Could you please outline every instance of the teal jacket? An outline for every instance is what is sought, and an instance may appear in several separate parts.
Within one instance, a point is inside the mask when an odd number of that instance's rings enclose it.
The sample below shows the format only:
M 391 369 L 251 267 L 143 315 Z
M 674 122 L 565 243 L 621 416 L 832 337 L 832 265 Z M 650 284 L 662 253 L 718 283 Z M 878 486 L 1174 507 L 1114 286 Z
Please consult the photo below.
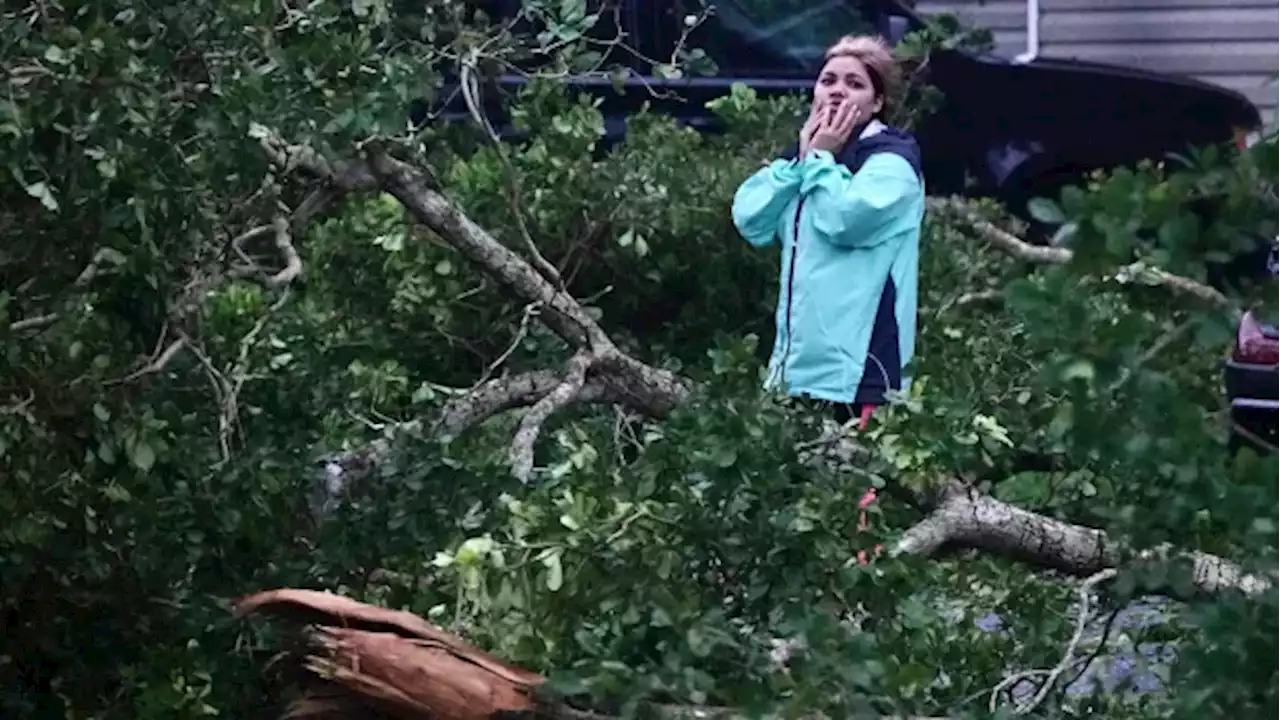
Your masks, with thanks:
M 910 136 L 874 121 L 837 157 L 826 151 L 811 151 L 800 160 L 777 159 L 745 181 L 735 193 L 732 211 L 735 226 L 748 243 L 760 248 L 781 237 L 781 265 L 775 339 L 765 387 L 781 389 L 791 395 L 843 403 L 885 404 L 885 391 L 908 389 L 907 367 L 915 352 L 919 242 L 925 195 L 917 146 Z

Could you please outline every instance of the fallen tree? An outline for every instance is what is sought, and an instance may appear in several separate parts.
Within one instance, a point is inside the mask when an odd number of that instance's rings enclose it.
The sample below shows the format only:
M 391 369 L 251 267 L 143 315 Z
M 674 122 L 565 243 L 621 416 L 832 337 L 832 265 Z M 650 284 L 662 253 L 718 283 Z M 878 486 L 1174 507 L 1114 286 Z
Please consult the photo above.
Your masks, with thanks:
M 415 220 L 439 235 L 528 306 L 539 308 L 538 318 L 575 350 L 565 369 L 496 379 L 450 402 L 425 430 L 454 436 L 503 411 L 525 407 L 525 412 L 511 445 L 512 472 L 525 483 L 533 479 L 533 446 L 549 416 L 571 403 L 594 402 L 620 404 L 658 420 L 686 400 L 691 390 L 691 381 L 643 363 L 622 352 L 577 301 L 542 276 L 530 263 L 492 237 L 451 201 L 429 174 L 378 149 L 369 150 L 367 161 L 352 161 L 336 166 L 307 148 L 292 147 L 265 129 L 260 135 L 264 149 L 279 168 L 296 168 L 309 180 L 345 193 L 384 191 L 398 199 Z M 955 479 L 937 484 L 939 491 L 915 499 L 930 514 L 900 540 L 895 549 L 901 553 L 930 555 L 949 545 L 996 552 L 1083 577 L 1121 563 L 1122 547 L 1102 532 L 1068 524 L 977 495 L 971 486 Z M 1256 592 L 1269 586 L 1268 581 L 1247 575 L 1229 561 L 1201 554 L 1195 557 L 1196 588 L 1209 593 L 1232 589 Z M 1070 251 L 1033 247 L 984 220 L 968 215 L 982 238 L 1024 260 L 1060 263 L 1070 261 Z M 388 449 L 384 442 L 333 460 L 342 471 L 369 472 Z M 1160 284 L 1215 303 L 1226 303 L 1221 293 L 1193 280 L 1162 273 Z M 934 203 L 935 210 L 957 208 L 953 202 Z
M 458 435 L 505 411 L 525 408 L 509 450 L 512 472 L 522 482 L 534 480 L 533 448 L 544 422 L 571 403 L 617 403 L 657 421 L 686 401 L 694 390 L 690 381 L 623 354 L 577 301 L 471 220 L 428 174 L 376 147 L 341 171 L 304 148 L 291 148 L 268 132 L 262 144 L 277 166 L 297 168 L 310 180 L 346 193 L 382 190 L 394 196 L 417 221 L 456 248 L 524 304 L 574 351 L 563 370 L 535 372 L 490 380 L 448 402 L 434 420 L 410 423 L 409 431 Z M 306 633 L 311 652 L 303 664 L 323 687 L 295 702 L 290 717 L 344 717 L 379 711 L 396 718 L 605 717 L 538 694 L 545 679 L 503 663 L 412 615 L 392 613 L 331 596 L 279 589 L 240 600 L 236 613 L 307 611 L 319 615 L 318 626 Z M 958 548 L 981 550 L 1088 580 L 1084 590 L 1087 609 L 1088 591 L 1127 563 L 1175 559 L 1190 564 L 1191 587 L 1205 597 L 1234 591 L 1250 595 L 1274 591 L 1274 577 L 1248 574 L 1236 564 L 1211 554 L 1168 547 L 1136 553 L 1104 532 L 1026 510 L 984 495 L 970 481 L 940 478 L 909 498 L 926 515 L 897 539 L 893 554 L 927 556 Z M 934 212 L 960 213 L 984 240 L 1022 260 L 1063 265 L 1071 260 L 1071 251 L 1031 246 L 953 201 L 933 201 Z M 385 441 L 332 459 L 334 474 L 361 478 L 374 474 L 390 447 Z M 1194 280 L 1155 270 L 1153 283 L 1214 305 L 1228 304 L 1223 294 Z M 1038 687 L 1035 701 L 1017 703 L 1018 715 L 1033 711 L 1052 692 L 1064 669 L 1074 662 L 1081 629 L 1072 641 L 1061 664 Z M 646 705 L 658 717 L 740 717 L 734 709 Z M 1015 677 L 992 690 L 992 709 Z M 369 625 L 392 626 L 392 632 L 368 629 Z
M 1274 179 L 1274 150 L 1183 175 L 1152 169 L 1102 182 L 1061 212 L 1076 228 L 1062 247 L 1034 247 L 997 207 L 956 199 L 931 198 L 922 264 L 920 383 L 861 435 L 821 439 L 812 414 L 759 393 L 755 337 L 768 336 L 775 257 L 746 250 L 727 223 L 727 198 L 742 177 L 794 136 L 796 103 L 763 101 L 741 87 L 713 103 L 728 133 L 701 137 L 652 112 L 630 118 L 626 141 L 601 154 L 603 119 L 593 102 L 565 91 L 566 71 L 632 83 L 601 64 L 621 46 L 587 27 L 611 19 L 603 4 L 525 0 L 525 20 L 545 33 L 474 17 L 474 3 L 190 4 L 163 14 L 35 3 L 5 10 L 0 138 L 13 159 L 0 187 L 0 335 L 0 456 L 4 461 L 0 618 L 11 649 L 0 657 L 0 715 L 120 718 L 256 717 L 282 697 L 260 666 L 347 678 L 353 691 L 298 707 L 333 716 L 343 703 L 370 717 L 369 695 L 432 696 L 465 716 L 497 696 L 552 712 L 626 715 L 632 704 L 669 714 L 972 715 L 978 706 L 1052 715 L 1057 706 L 1124 718 L 1124 700 L 1077 699 L 1077 677 L 1139 632 L 1098 641 L 1095 621 L 1142 593 L 1170 589 L 1190 607 L 1167 632 L 1185 639 L 1164 716 L 1260 716 L 1271 701 L 1274 465 L 1224 462 L 1213 414 L 1222 332 L 1241 297 L 1205 286 L 1200 260 L 1232 245 L 1240 227 L 1274 236 L 1274 189 L 1251 196 L 1257 178 Z M 278 639 L 248 623 L 227 624 L 218 598 L 278 587 L 321 587 L 371 603 L 317 615 L 313 651 L 273 665 Z M 548 62 L 510 107 L 524 141 L 498 145 L 476 76 L 517 70 L 530 53 Z M 443 67 L 456 71 L 478 138 L 439 123 L 404 128 L 405 103 L 435 88 Z M 309 447 L 327 454 L 317 529 L 298 510 Z M 411 608 L 424 619 L 415 631 L 353 630 L 375 605 Z M 1225 195 L 1224 212 L 1198 225 L 1180 209 L 1204 193 Z M 700 56 L 677 47 L 653 74 L 690 71 Z M 907 61 L 927 65 L 927 42 L 904 42 Z M 263 607 L 331 603 L 282 593 Z M 833 446 L 834 461 L 812 462 L 815 446 Z

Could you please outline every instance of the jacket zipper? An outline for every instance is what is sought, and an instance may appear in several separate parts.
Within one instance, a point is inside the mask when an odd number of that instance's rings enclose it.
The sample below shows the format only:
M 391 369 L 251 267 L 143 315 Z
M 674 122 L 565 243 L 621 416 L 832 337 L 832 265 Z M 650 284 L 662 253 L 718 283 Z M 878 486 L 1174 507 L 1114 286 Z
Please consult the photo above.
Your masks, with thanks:
M 797 260 L 799 235 L 801 216 L 804 200 L 803 196 L 799 199 L 793 221 L 793 236 L 791 242 L 791 258 L 788 270 L 786 313 L 786 341 L 780 371 L 781 380 L 785 385 L 786 377 L 786 372 L 792 345 L 792 309 L 795 273 Z

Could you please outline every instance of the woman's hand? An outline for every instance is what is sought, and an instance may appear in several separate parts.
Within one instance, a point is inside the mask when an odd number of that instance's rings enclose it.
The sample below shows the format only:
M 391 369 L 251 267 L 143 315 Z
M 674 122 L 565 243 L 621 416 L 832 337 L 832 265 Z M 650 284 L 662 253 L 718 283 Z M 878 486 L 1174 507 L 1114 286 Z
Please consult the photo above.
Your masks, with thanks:
M 811 148 L 813 137 L 821 125 L 824 117 L 828 115 L 826 103 L 819 100 L 812 105 L 810 114 L 800 132 L 799 139 L 799 148 L 797 159 L 802 160 Z
M 844 146 L 850 137 L 860 118 L 861 112 L 857 106 L 849 102 L 843 102 L 831 113 L 822 115 L 822 120 L 812 136 L 808 148 L 815 150 L 822 150 L 834 153 Z

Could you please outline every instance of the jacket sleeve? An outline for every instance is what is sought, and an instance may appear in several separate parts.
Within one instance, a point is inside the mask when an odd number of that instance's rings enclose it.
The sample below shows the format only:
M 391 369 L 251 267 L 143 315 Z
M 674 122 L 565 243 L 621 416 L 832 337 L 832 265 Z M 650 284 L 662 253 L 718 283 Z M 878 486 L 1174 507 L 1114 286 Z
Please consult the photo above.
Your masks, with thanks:
M 741 235 L 753 246 L 762 247 L 771 243 L 776 234 L 779 221 L 788 204 L 800 193 L 801 175 L 797 162 L 785 160 L 775 160 L 748 178 L 736 191 L 732 207 L 733 222 Z
M 904 158 L 892 153 L 876 153 L 869 157 L 855 175 L 836 161 L 828 151 L 813 151 L 800 167 L 803 177 L 801 191 L 805 198 L 806 208 L 813 213 L 813 226 L 822 240 L 845 247 L 870 247 L 882 242 L 889 236 L 884 231 L 889 225 L 901 219 L 923 192 L 923 187 L 913 168 Z

